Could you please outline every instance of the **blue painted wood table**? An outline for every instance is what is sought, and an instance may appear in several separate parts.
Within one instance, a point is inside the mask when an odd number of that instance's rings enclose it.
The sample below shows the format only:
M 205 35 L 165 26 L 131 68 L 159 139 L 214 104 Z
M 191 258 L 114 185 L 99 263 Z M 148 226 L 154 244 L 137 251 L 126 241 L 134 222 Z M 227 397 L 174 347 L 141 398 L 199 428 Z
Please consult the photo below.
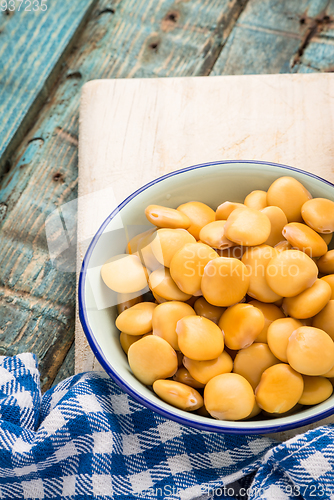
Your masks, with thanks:
M 46 218 L 59 206 L 77 197 L 77 136 L 79 99 L 82 85 L 90 79 L 243 74 L 313 72 L 334 72 L 334 0 L 163 0 L 156 2 L 145 0 L 76 0 L 61 2 L 53 0 L 5 0 L 0 2 L 0 228 L 0 354 L 12 355 L 24 351 L 35 352 L 39 358 L 43 390 L 74 372 L 75 272 L 66 272 L 54 266 L 50 258 L 45 229 Z

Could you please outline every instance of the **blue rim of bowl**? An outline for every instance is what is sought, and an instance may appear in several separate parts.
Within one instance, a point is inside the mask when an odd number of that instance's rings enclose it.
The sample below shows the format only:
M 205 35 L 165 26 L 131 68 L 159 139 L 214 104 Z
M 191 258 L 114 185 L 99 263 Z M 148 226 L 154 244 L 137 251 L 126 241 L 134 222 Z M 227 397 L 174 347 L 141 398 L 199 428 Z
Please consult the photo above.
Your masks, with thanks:
M 164 175 L 146 184 L 134 192 L 124 200 L 113 211 L 105 220 L 100 227 L 93 238 L 88 248 L 84 257 L 79 277 L 78 290 L 79 317 L 85 334 L 92 350 L 98 361 L 110 377 L 128 394 L 144 406 L 159 414 L 180 424 L 193 427 L 204 431 L 235 434 L 262 434 L 279 432 L 307 425 L 320 420 L 334 414 L 334 407 L 313 416 L 305 417 L 290 423 L 285 423 L 278 425 L 274 423 L 265 427 L 260 426 L 256 428 L 249 427 L 239 428 L 232 428 L 221 425 L 223 421 L 219 421 L 220 425 L 214 424 L 210 424 L 210 418 L 207 423 L 190 421 L 186 417 L 182 417 L 167 410 L 161 408 L 145 398 L 138 392 L 130 387 L 113 369 L 109 364 L 98 344 L 90 327 L 86 311 L 85 292 L 86 276 L 90 257 L 98 241 L 104 230 L 111 220 L 118 214 L 120 210 L 134 198 L 141 193 L 152 186 L 168 178 L 188 172 L 192 170 L 218 165 L 241 164 L 245 164 L 261 166 L 269 166 L 281 168 L 302 174 L 318 180 L 334 188 L 334 184 L 314 174 L 286 165 L 264 161 L 248 160 L 223 160 L 201 164 L 198 164 L 174 171 Z

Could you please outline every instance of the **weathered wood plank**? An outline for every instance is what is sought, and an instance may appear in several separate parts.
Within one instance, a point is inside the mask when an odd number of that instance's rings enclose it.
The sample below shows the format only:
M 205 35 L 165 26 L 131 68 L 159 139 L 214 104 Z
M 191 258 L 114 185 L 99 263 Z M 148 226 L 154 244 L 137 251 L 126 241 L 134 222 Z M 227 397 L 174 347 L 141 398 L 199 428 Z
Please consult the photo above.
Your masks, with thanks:
M 315 40 L 311 42 L 305 50 L 301 61 L 299 67 L 299 72 L 334 72 L 334 38 L 324 38 L 323 36 L 321 40 Z
M 42 103 L 47 97 L 61 67 L 61 63 L 71 47 L 71 43 L 81 27 L 85 22 L 96 0 L 63 2 L 56 2 L 51 0 L 45 3 L 47 10 L 32 10 L 37 8 L 37 4 L 31 5 L 29 10 L 29 3 L 16 3 L 16 10 L 0 11 L 0 31 L 1 35 L 0 62 L 1 77 L 0 82 L 0 122 L 7 125 L 0 130 L 0 173 L 4 170 L 5 162 L 10 154 L 22 139 L 33 121 Z
M 100 0 L 75 50 L 68 60 L 57 87 L 51 94 L 36 123 L 12 158 L 13 167 L 2 183 L 0 194 L 0 219 L 2 216 L 2 234 L 0 244 L 0 285 L 2 289 L 0 321 L 0 342 L 3 352 L 15 352 L 19 350 L 34 350 L 39 357 L 44 389 L 50 386 L 74 339 L 75 274 L 62 272 L 51 265 L 45 234 L 45 219 L 56 208 L 76 197 L 77 181 L 77 137 L 79 98 L 82 84 L 91 79 L 147 76 L 185 76 L 209 73 L 213 64 L 245 3 L 245 0 L 190 0 L 186 2 L 170 0 L 151 1 L 143 0 L 119 0 L 110 6 L 109 0 Z M 13 304 L 9 296 L 23 293 L 27 303 L 24 307 L 18 300 Z M 7 324 L 9 317 L 15 318 L 15 325 Z M 39 309 L 33 309 L 37 299 Z M 73 77 L 67 79 L 69 72 Z
M 57 385 L 58 383 L 74 374 L 74 368 L 75 348 L 75 344 L 74 341 L 68 352 L 58 372 L 56 377 L 53 382 L 53 386 Z
M 334 50 L 333 46 L 334 30 L 334 0 L 302 0 L 295 2 L 284 0 L 278 2 L 274 0 L 250 0 L 238 20 L 213 69 L 212 75 L 237 74 L 286 73 L 321 71 L 329 71 L 334 63 Z
M 0 286 L 0 316 L 1 320 L 0 339 L 0 355 L 13 355 L 23 352 L 33 352 L 39 354 L 42 383 L 49 386 L 49 378 L 53 380 L 64 357 L 63 351 L 69 349 L 71 345 L 71 339 L 64 335 L 66 328 L 73 327 L 73 313 L 71 305 L 65 306 L 43 299 L 35 297 L 23 292 L 14 291 L 8 287 Z

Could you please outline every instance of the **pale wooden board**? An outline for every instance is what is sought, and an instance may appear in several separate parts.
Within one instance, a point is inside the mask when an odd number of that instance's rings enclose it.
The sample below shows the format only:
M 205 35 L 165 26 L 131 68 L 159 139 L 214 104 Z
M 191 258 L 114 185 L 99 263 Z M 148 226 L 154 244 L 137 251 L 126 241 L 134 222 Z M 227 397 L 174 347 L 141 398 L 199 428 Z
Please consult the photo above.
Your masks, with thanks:
M 79 175 L 78 260 L 80 265 L 89 241 L 108 214 L 127 196 L 142 185 L 161 175 L 193 164 L 224 159 L 248 160 L 253 159 L 282 163 L 315 173 L 334 182 L 334 75 L 328 74 L 290 75 L 267 75 L 182 78 L 97 80 L 87 83 L 83 89 L 80 114 L 79 153 Z M 101 368 L 92 354 L 77 318 L 76 331 L 76 372 Z M 276 437 L 284 439 L 301 432 L 301 428 L 296 431 L 281 433 Z

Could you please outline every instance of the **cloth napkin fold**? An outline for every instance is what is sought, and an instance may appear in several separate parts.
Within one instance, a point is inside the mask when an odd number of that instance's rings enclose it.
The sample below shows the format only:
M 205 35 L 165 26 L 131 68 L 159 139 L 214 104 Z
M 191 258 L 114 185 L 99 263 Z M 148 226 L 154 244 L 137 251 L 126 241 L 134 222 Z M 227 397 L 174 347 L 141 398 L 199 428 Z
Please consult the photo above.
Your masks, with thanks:
M 84 373 L 65 380 L 41 396 L 36 357 L 30 353 L 11 357 L 0 357 L 0 499 L 96 499 L 141 499 L 188 500 L 202 498 L 253 500 L 334 499 L 334 429 L 331 425 L 319 428 L 281 444 L 265 437 L 255 436 L 241 436 L 204 432 L 180 425 L 148 410 L 119 389 L 117 385 L 104 373 Z

